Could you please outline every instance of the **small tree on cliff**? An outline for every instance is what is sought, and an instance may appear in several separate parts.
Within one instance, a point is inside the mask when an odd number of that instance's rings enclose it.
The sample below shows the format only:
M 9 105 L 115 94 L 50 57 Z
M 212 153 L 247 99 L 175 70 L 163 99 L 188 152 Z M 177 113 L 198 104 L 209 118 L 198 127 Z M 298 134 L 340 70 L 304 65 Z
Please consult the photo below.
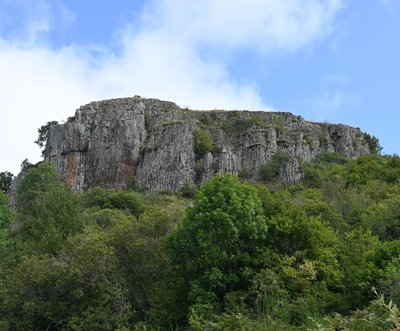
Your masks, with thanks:
M 367 133 L 364 133 L 363 135 L 364 139 L 367 143 L 370 151 L 372 153 L 379 154 L 382 152 L 383 148 L 380 144 L 380 143 L 377 137 L 374 136 Z
M 56 121 L 50 121 L 43 125 L 38 129 L 38 137 L 36 141 L 33 141 L 41 148 L 43 148 L 42 152 L 42 156 L 43 156 L 47 141 L 50 127 L 51 127 L 58 124 L 58 122 Z

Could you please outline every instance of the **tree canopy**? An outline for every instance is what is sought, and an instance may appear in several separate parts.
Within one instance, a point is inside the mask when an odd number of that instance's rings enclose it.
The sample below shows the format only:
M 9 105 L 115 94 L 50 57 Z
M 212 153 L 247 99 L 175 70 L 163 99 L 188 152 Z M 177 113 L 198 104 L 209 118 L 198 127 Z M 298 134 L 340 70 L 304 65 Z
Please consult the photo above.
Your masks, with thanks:
M 304 179 L 298 184 L 285 184 L 271 180 L 270 185 L 247 183 L 232 175 L 217 175 L 197 191 L 195 186 L 178 194 L 139 193 L 130 190 L 122 191 L 94 188 L 77 195 L 65 188 L 53 166 L 45 162 L 29 167 L 19 186 L 15 213 L 9 209 L 7 196 L 0 191 L 0 330 L 329 330 L 392 330 L 400 327 L 400 183 L 400 159 L 396 156 L 369 155 L 352 160 L 330 153 L 303 165 Z
M 7 194 L 10 190 L 14 176 L 11 172 L 6 171 L 4 172 L 0 172 L 0 191 Z

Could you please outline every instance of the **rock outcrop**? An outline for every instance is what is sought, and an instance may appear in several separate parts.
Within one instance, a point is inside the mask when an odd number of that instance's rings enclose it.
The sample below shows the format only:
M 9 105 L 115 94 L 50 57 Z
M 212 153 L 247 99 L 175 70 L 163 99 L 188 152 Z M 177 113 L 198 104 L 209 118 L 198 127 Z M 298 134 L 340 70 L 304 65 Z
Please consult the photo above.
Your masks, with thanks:
M 118 189 L 125 189 L 134 175 L 137 183 L 143 191 L 159 191 L 165 189 L 177 191 L 187 182 L 194 182 L 200 185 L 217 173 L 233 173 L 249 179 L 258 180 L 262 179 L 262 170 L 277 157 L 283 158 L 278 170 L 280 179 L 286 182 L 298 182 L 301 177 L 299 166 L 301 162 L 312 160 L 323 152 L 336 152 L 351 159 L 369 153 L 368 145 L 360 129 L 342 125 L 307 122 L 302 117 L 281 112 L 245 111 L 196 111 L 180 108 L 174 103 L 137 97 L 93 102 L 80 108 L 65 124 L 56 125 L 50 128 L 45 151 L 45 160 L 54 164 L 60 173 L 64 182 L 77 193 L 96 186 Z

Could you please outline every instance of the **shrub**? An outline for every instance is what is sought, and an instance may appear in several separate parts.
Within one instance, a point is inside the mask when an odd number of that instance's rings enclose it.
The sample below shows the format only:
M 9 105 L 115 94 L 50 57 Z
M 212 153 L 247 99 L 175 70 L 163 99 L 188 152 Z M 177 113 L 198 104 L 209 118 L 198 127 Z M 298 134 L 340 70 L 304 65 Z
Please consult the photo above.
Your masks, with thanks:
M 320 134 L 318 138 L 320 147 L 325 149 L 327 148 L 329 144 L 328 140 L 326 136 L 322 134 Z
M 242 118 L 236 119 L 226 122 L 222 125 L 222 129 L 227 132 L 230 133 L 242 132 L 247 130 L 247 129 L 253 125 L 257 126 L 258 127 L 264 128 L 268 125 L 263 117 L 254 115 L 249 118 Z
M 271 161 L 261 166 L 260 171 L 261 176 L 263 180 L 269 181 L 274 180 L 279 176 L 279 171 L 282 163 L 286 162 L 290 160 L 290 155 L 285 151 L 279 151 L 273 156 Z
M 282 133 L 285 129 L 284 127 L 284 123 L 283 118 L 279 115 L 278 114 L 274 114 L 273 117 L 274 125 L 275 129 L 278 133 Z
M 199 128 L 194 131 L 194 150 L 196 157 L 196 158 L 200 158 L 206 154 L 208 152 L 212 152 L 214 147 L 213 141 L 209 133 L 204 130 L 200 128 Z
M 151 132 L 153 127 L 153 119 L 149 112 L 145 112 L 144 118 L 145 126 L 146 131 Z
M 144 208 L 142 196 L 139 193 L 131 191 L 119 192 L 115 191 L 111 191 L 100 188 L 94 188 L 82 194 L 81 200 L 84 206 L 88 208 L 107 209 L 119 209 L 124 211 L 135 216 L 139 215 L 143 212 Z
M 192 182 L 185 182 L 181 190 L 181 194 L 183 197 L 190 198 L 194 198 L 196 194 L 197 190 L 197 186 Z
M 239 172 L 238 177 L 242 179 L 250 179 L 252 176 L 252 171 L 249 167 L 243 166 L 241 170 Z
M 313 151 L 314 146 L 313 145 L 313 141 L 311 137 L 307 135 L 304 135 L 304 139 L 308 145 L 311 151 L 312 149 Z

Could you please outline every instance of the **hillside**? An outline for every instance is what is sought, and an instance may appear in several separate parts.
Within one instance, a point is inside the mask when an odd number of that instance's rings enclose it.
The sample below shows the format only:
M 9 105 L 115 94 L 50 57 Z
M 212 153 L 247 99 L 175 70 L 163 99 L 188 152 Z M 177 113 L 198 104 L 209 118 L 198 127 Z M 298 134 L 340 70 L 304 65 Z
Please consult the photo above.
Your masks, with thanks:
M 185 187 L 180 194 L 137 192 L 133 190 L 110 190 L 94 188 L 76 195 L 62 183 L 56 170 L 49 162 L 43 162 L 28 168 L 19 185 L 15 214 L 8 209 L 6 196 L 0 191 L 0 330 L 226 330 L 392 330 L 400 326 L 400 279 L 400 159 L 396 156 L 383 156 L 372 154 L 352 159 L 333 153 L 324 153 L 311 162 L 302 164 L 303 177 L 298 184 L 286 184 L 271 178 L 262 183 L 247 182 L 230 175 L 215 176 L 196 193 L 193 186 Z
M 307 122 L 293 114 L 243 111 L 215 111 L 203 112 L 181 109 L 172 103 L 135 97 L 128 99 L 103 101 L 82 107 L 64 124 L 49 123 L 39 129 L 38 143 L 43 145 L 45 160 L 34 165 L 24 162 L 24 169 L 14 181 L 11 192 L 13 211 L 9 207 L 6 184 L 0 195 L 0 330 L 133 330 L 219 331 L 226 330 L 272 331 L 279 330 L 394 330 L 400 327 L 400 161 L 399 156 L 379 155 L 380 145 L 376 138 L 349 126 Z

